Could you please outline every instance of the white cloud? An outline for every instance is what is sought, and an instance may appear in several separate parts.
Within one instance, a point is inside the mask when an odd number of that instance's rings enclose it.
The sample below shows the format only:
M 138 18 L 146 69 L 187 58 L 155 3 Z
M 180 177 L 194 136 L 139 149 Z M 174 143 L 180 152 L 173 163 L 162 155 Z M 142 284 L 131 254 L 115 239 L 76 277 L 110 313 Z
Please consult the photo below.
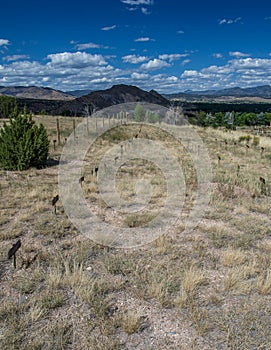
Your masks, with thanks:
M 163 60 L 155 58 L 156 59 L 151 60 L 148 62 L 144 64 L 142 64 L 140 68 L 146 70 L 153 70 L 160 69 L 165 67 L 169 67 L 171 65 Z
M 30 85 L 47 86 L 65 91 L 75 89 L 83 89 L 91 87 L 92 89 L 101 88 L 101 83 L 110 87 L 109 81 L 114 81 L 122 72 L 120 69 L 113 67 L 106 62 L 103 56 L 99 55 L 91 55 L 81 52 L 74 53 L 68 52 L 63 53 L 60 53 L 48 55 L 47 58 L 49 62 L 43 64 L 38 62 L 22 61 L 14 61 L 0 66 L 0 83 L 7 85 L 21 85 L 28 86 Z
M 237 58 L 246 57 L 251 56 L 248 54 L 237 51 L 231 51 L 230 50 L 229 55 Z
M 190 59 L 186 59 L 182 61 L 181 65 L 183 66 L 191 62 L 191 60 Z
M 144 15 L 148 15 L 152 13 L 147 9 L 148 8 L 143 7 L 142 6 L 141 11 Z
M 124 62 L 129 63 L 136 64 L 141 63 L 148 60 L 148 57 L 144 56 L 130 55 L 126 55 L 128 56 L 123 56 L 122 59 Z
M 131 69 L 121 70 L 115 65 L 116 59 L 111 55 L 89 54 L 78 50 L 77 52 L 65 52 L 49 54 L 42 62 L 30 61 L 28 55 L 12 55 L 4 57 L 0 69 L 0 85 L 31 85 L 48 86 L 65 91 L 69 90 L 90 88 L 94 90 L 107 88 L 117 83 L 135 84 L 146 90 L 154 89 L 162 93 L 181 91 L 188 89 L 194 90 L 215 89 L 237 86 L 243 87 L 267 84 L 271 85 L 271 52 L 269 58 L 255 58 L 247 57 L 248 54 L 237 51 L 231 51 L 230 59 L 225 64 L 223 60 L 215 62 L 220 64 L 206 66 L 201 69 L 195 69 L 190 63 L 187 70 L 185 64 L 189 63 L 189 53 L 162 54 L 155 58 L 151 58 L 144 54 L 132 54 L 121 57 L 122 61 L 131 64 L 140 64 L 139 69 Z M 178 63 L 180 71 L 177 75 L 165 68 L 172 67 L 176 59 L 181 59 Z M 112 66 L 110 61 L 115 62 Z
M 127 5 L 133 6 L 148 5 L 153 5 L 153 0 L 121 0 L 121 2 Z
M 80 50 L 84 50 L 92 48 L 100 48 L 100 45 L 90 42 L 89 43 L 79 44 L 76 45 L 76 49 L 82 51 Z
M 110 82 L 111 80 L 106 77 L 102 77 L 104 78 L 98 78 L 90 80 L 91 83 L 96 84 L 102 84 L 100 83 Z
M 81 68 L 91 66 L 99 66 L 107 64 L 102 55 L 95 54 L 93 55 L 83 52 L 78 51 L 78 52 L 73 53 L 69 52 L 65 52 L 61 53 L 47 55 L 47 59 L 51 60 L 52 61 L 48 64 L 51 64 L 55 66 L 57 65 L 62 67 L 77 68 Z
M 222 24 L 232 24 L 233 22 L 233 20 L 229 20 L 223 19 L 221 20 L 219 20 L 219 24 L 221 25 Z
M 10 44 L 10 41 L 6 39 L 0 39 L 0 46 L 6 46 Z
M 222 66 L 213 65 L 202 69 L 201 72 L 203 74 L 207 74 L 205 75 L 212 74 L 217 75 L 226 74 L 230 74 L 232 72 L 232 68 L 228 65 L 224 66 Z
M 185 78 L 194 77 L 199 75 L 198 71 L 194 70 L 186 70 L 182 73 L 181 78 Z
M 175 76 L 170 76 L 165 79 L 169 82 L 177 82 L 178 80 L 179 79 Z
M 148 37 L 141 37 L 134 40 L 136 42 L 142 42 L 155 41 L 155 40 Z
M 182 30 L 178 30 L 177 33 L 180 34 L 184 34 L 184 31 Z
M 225 65 L 219 66 L 212 66 L 206 67 L 200 70 L 185 70 L 181 75 L 181 82 L 180 86 L 196 90 L 232 87 L 235 86 L 245 87 L 258 85 L 271 84 L 271 59 L 251 58 L 241 58 L 228 61 Z
M 148 15 L 151 14 L 150 7 L 150 6 L 154 4 L 154 1 L 152 0 L 121 0 L 121 2 L 129 6 L 128 8 L 127 6 L 127 10 L 131 11 L 135 11 L 140 9 L 141 11 L 144 15 Z M 149 6 L 149 8 L 148 8 L 145 6 Z
M 105 31 L 109 31 L 115 29 L 116 27 L 116 25 L 114 25 L 110 26 L 101 28 L 101 30 Z
M 244 58 L 242 59 L 237 59 L 229 61 L 230 64 L 233 68 L 238 69 L 264 69 L 269 70 L 271 67 L 271 59 L 251 58 Z M 268 73 L 269 74 L 271 72 L 266 71 L 266 73 Z
M 189 55 L 187 54 L 162 54 L 158 56 L 159 59 L 164 60 L 169 60 L 169 62 L 173 62 L 172 61 L 181 59 L 182 57 L 186 57 Z
M 223 58 L 223 55 L 220 53 L 215 53 L 214 52 L 213 57 L 218 58 Z
M 236 17 L 238 18 L 231 19 L 227 19 L 223 18 L 225 19 L 220 19 L 219 22 L 220 25 L 225 24 L 233 24 L 241 21 L 243 19 L 240 17 Z
M 135 72 L 134 71 L 131 75 L 132 78 L 138 80 L 142 80 L 147 79 L 149 78 L 149 74 L 146 74 L 142 73 L 142 74 Z
M 10 62 L 11 61 L 15 61 L 25 59 L 29 59 L 29 55 L 9 55 L 11 56 L 7 56 L 3 57 L 3 60 L 6 61 Z
M 163 74 L 157 74 L 152 76 L 152 81 L 160 84 L 165 78 L 165 75 Z

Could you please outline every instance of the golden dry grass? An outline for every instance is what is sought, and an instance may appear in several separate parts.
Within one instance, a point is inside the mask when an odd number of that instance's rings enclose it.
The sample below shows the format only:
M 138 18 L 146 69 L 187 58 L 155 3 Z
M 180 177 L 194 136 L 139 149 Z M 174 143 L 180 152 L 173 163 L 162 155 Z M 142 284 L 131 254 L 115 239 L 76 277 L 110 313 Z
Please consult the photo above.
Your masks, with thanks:
M 213 168 L 213 180 L 210 204 L 202 221 L 192 232 L 184 234 L 182 221 L 168 234 L 161 235 L 157 239 L 143 247 L 123 250 L 106 246 L 110 239 L 110 233 L 104 232 L 100 243 L 93 242 L 81 234 L 65 214 L 61 200 L 58 204 L 56 216 L 52 213 L 51 200 L 58 191 L 58 164 L 53 162 L 50 167 L 41 170 L 31 169 L 22 173 L 1 171 L 0 194 L 0 283 L 0 349 L 68 349 L 83 350 L 146 349 L 269 349 L 271 345 L 270 327 L 271 269 L 270 182 L 271 139 L 261 137 L 259 146 L 252 146 L 247 153 L 245 146 L 237 142 L 240 136 L 245 135 L 250 131 L 227 132 L 220 130 L 195 128 L 208 148 Z M 135 227 L 147 224 L 162 204 L 165 182 L 159 169 L 143 162 L 129 162 L 117 173 L 117 188 L 127 200 L 135 195 L 135 181 L 143 176 L 152 181 L 154 188 L 149 210 L 141 214 L 115 214 L 100 198 L 97 188 L 97 180 L 90 172 L 99 162 L 103 153 L 123 138 L 128 140 L 134 131 L 122 125 L 112 133 L 108 133 L 90 149 L 87 156 L 89 161 L 83 171 L 86 178 L 82 188 L 86 200 L 106 222 L 124 227 Z M 183 219 L 191 207 L 196 182 L 193 166 L 186 154 L 182 164 L 187 182 L 187 196 L 184 206 Z M 36 120 L 45 124 L 51 141 L 50 158 L 58 160 L 62 150 L 62 143 L 54 149 L 52 140 L 56 138 L 56 120 L 52 117 L 38 116 Z M 181 146 L 163 134 L 147 128 L 142 131 L 154 139 L 159 139 L 176 154 L 184 152 Z M 17 254 L 17 269 L 13 270 L 12 261 L 7 260 L 7 251 L 19 237 L 23 244 Z M 61 129 L 61 143 L 73 129 L 73 118 L 59 118 Z M 266 179 L 266 187 L 262 187 L 259 179 L 260 175 Z M 265 146 L 264 155 L 260 154 L 260 146 Z M 156 320 L 157 314 L 162 314 L 163 318 Z M 222 156 L 218 165 L 217 154 Z M 180 316 L 183 320 L 176 326 Z M 225 148 L 225 138 L 229 144 Z M 237 164 L 241 166 L 237 173 Z M 95 128 L 95 121 L 90 126 Z

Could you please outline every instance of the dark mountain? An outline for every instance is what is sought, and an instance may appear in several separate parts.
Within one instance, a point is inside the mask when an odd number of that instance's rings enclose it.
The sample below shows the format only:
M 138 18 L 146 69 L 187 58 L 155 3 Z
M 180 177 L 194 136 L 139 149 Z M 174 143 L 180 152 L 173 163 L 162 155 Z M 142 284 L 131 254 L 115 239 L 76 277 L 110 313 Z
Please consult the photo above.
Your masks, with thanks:
M 79 115 L 82 114 L 87 105 L 92 110 L 99 110 L 113 105 L 131 102 L 147 102 L 164 106 L 168 105 L 169 101 L 165 98 L 153 90 L 149 92 L 142 90 L 136 86 L 120 84 L 121 85 L 115 85 L 108 89 L 91 92 L 90 94 L 80 97 L 72 101 L 66 102 L 63 106 L 63 111 L 56 111 L 62 113 L 70 110 L 71 114 L 75 114 Z
M 237 98 L 254 98 L 271 99 L 271 86 L 267 85 L 263 85 L 265 86 L 260 86 L 245 88 L 236 87 L 219 90 L 196 91 L 192 91 L 188 90 L 187 91 L 173 94 L 165 95 L 164 96 L 169 99 L 186 99 L 188 100 L 205 99 L 207 98 L 212 99 L 224 97 L 231 97 L 232 99 Z
M 27 87 L 23 86 L 12 86 L 8 87 L 0 86 L 0 95 L 5 95 L 12 96 L 18 98 L 29 98 L 33 99 L 50 100 L 65 100 L 63 101 L 75 99 L 75 97 L 64 92 L 47 87 L 43 87 L 31 86 Z
M 89 94 L 78 99 L 77 100 L 83 103 L 87 103 L 92 104 L 98 109 L 104 108 L 113 105 L 122 103 L 133 102 L 146 102 L 163 105 L 168 105 L 168 100 L 153 90 L 149 92 L 142 90 L 136 86 L 128 85 L 120 84 L 122 85 L 115 85 L 110 88 L 105 90 L 95 91 Z
M 92 91 L 93 93 L 93 90 L 87 89 L 83 90 L 78 90 L 66 91 L 65 93 L 69 95 L 75 96 L 76 97 L 80 97 L 90 94 Z
M 96 110 L 100 110 L 107 107 L 118 104 L 132 102 L 145 102 L 167 106 L 170 102 L 165 98 L 152 89 L 149 93 L 135 86 L 125 85 L 115 85 L 110 88 L 105 90 L 94 91 L 87 95 L 68 101 L 51 101 L 27 99 L 20 99 L 19 104 L 26 104 L 27 108 L 35 113 L 44 110 L 51 114 L 58 115 L 83 115 L 87 105 L 90 111 Z

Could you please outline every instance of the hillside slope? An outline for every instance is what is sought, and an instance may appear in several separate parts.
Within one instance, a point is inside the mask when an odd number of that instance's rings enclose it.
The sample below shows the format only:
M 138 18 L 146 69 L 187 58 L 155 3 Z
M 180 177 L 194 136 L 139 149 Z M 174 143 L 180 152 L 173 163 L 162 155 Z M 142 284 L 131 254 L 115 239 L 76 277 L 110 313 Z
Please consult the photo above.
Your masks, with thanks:
M 68 94 L 61 91 L 57 90 L 47 87 L 29 86 L 30 87 L 20 86 L 2 87 L 4 86 L 0 87 L 0 94 L 4 95 L 11 96 L 18 98 L 42 99 L 47 100 L 71 100 L 75 98 L 74 96 Z

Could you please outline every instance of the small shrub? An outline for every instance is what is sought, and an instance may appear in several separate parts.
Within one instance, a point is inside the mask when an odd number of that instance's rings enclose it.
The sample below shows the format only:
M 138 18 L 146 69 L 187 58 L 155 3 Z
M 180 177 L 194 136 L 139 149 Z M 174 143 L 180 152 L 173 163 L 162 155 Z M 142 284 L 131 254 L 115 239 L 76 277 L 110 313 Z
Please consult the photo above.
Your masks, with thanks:
M 250 141 L 251 140 L 251 136 L 249 135 L 245 135 L 247 136 L 240 136 L 238 140 L 239 144 L 240 143 L 244 141 L 246 141 L 247 145 Z
M 260 138 L 258 136 L 254 136 L 253 139 L 252 144 L 253 142 L 253 146 L 255 146 L 255 147 L 259 145 L 260 141 Z
M 17 115 L 14 117 L 10 117 L 8 124 L 4 123 L 3 127 L 0 130 L 0 168 L 7 170 L 20 170 L 18 171 L 26 170 L 32 167 L 40 168 L 46 165 L 49 149 L 49 143 L 46 131 L 43 125 L 37 126 L 32 119 L 31 115 L 27 115 L 25 111 L 22 115 Z

